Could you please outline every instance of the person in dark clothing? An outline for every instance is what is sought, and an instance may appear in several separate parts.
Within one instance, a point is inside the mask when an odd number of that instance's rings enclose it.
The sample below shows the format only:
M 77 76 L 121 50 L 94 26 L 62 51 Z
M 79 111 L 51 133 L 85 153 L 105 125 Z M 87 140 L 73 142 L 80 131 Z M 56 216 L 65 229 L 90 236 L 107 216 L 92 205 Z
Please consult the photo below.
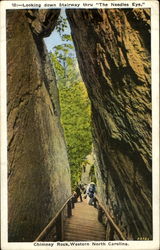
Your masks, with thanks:
M 82 203 L 82 198 L 81 191 L 79 186 L 78 184 L 75 191 L 77 195 L 77 200 L 80 196 L 80 200 Z
M 87 193 L 86 192 L 85 184 L 81 183 L 83 184 L 80 184 L 80 188 L 83 194 Z
M 73 198 L 72 198 L 74 203 L 78 202 L 77 201 L 77 194 L 74 190 L 73 194 Z

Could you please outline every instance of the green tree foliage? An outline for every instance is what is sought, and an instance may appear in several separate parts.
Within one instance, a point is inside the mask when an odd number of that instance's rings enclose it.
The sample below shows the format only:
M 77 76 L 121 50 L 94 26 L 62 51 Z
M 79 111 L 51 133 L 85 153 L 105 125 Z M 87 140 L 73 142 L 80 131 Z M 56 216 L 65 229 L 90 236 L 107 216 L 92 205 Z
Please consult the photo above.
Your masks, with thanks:
M 85 158 L 91 151 L 91 147 L 92 139 L 91 132 L 90 109 L 90 104 L 85 87 L 83 82 L 79 82 L 72 84 L 68 87 L 64 86 L 60 88 L 60 100 L 62 113 L 61 115 L 62 123 L 64 128 L 67 145 L 69 159 L 71 170 L 71 179 L 73 185 L 80 180 L 81 172 L 81 165 Z
M 68 86 L 76 81 L 82 81 L 81 76 L 79 72 L 78 65 L 76 57 L 72 40 L 70 35 L 66 35 L 66 34 L 62 36 L 62 39 L 63 43 L 59 45 L 54 46 L 53 49 L 53 53 L 51 53 L 51 58 L 53 63 L 54 69 L 55 67 L 56 77 L 58 82 L 58 86 L 68 85 L 66 86 Z
M 55 71 L 58 84 L 60 98 L 61 110 L 61 118 L 64 129 L 66 139 L 69 161 L 71 170 L 71 174 L 72 186 L 74 186 L 76 182 L 80 180 L 81 172 L 81 165 L 85 158 L 91 151 L 92 136 L 91 135 L 91 124 L 90 103 L 84 83 L 82 81 L 78 66 L 73 44 L 72 39 L 70 34 L 64 34 L 66 22 L 60 19 L 59 24 L 58 31 L 61 36 L 62 43 L 58 45 L 53 47 L 53 52 L 50 54 L 53 65 Z M 63 29 L 59 28 L 61 23 L 63 24 Z
M 67 27 L 68 26 L 67 19 L 60 15 L 57 21 L 56 26 L 57 27 L 55 27 L 57 32 L 58 32 L 61 36 Z

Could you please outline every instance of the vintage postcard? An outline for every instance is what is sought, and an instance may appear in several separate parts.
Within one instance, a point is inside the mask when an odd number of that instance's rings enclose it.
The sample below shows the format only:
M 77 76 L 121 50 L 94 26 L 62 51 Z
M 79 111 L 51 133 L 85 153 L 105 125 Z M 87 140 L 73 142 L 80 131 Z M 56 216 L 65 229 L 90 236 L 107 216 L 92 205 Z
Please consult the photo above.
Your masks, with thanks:
M 1 64 L 1 193 L 1 250 L 60 249 L 119 249 L 156 250 L 160 248 L 159 236 L 160 232 L 159 215 L 159 20 L 159 8 L 158 1 L 1 1 Z

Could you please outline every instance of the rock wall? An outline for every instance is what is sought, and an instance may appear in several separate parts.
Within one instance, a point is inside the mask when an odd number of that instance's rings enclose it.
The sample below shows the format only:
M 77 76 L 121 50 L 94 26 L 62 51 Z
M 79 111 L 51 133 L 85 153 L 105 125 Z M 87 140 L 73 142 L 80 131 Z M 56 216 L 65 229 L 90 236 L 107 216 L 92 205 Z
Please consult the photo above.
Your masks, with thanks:
M 127 238 L 136 240 L 140 237 L 152 239 L 152 183 L 151 126 L 151 97 L 150 74 L 150 9 L 99 9 L 85 10 L 67 10 L 67 14 L 70 24 L 79 64 L 82 75 L 88 91 L 92 106 L 93 133 L 96 158 L 98 186 L 98 194 L 102 202 L 108 209 L 116 222 Z M 57 89 L 53 71 L 50 64 L 43 41 L 43 37 L 49 35 L 54 28 L 60 10 L 21 10 L 11 11 L 7 10 L 7 56 L 8 70 L 7 74 L 8 108 L 8 181 L 9 241 L 33 241 L 53 216 L 70 194 L 70 183 L 69 168 L 62 128 L 59 121 L 60 111 Z M 117 235 L 113 234 L 109 224 L 107 222 L 107 239 L 117 239 Z M 61 187 L 63 182 L 63 194 Z
M 83 79 L 87 87 L 92 106 L 93 130 L 95 150 L 97 157 L 97 174 L 100 178 L 99 196 L 104 204 L 113 216 L 115 221 L 119 226 L 127 238 L 136 240 L 140 237 L 145 237 L 152 240 L 152 172 L 151 168 L 152 164 L 151 145 L 151 102 L 150 57 L 150 9 L 101 9 L 89 10 L 85 10 L 67 10 L 67 14 L 70 24 L 79 64 Z M 117 238 L 117 235 L 112 235 L 113 240 Z
M 43 42 L 42 37 L 48 35 L 53 30 L 57 18 L 59 14 L 59 10 L 42 11 L 32 10 L 27 11 L 25 10 L 7 10 L 7 59 L 8 69 L 7 73 L 8 109 L 8 198 L 8 240 L 11 242 L 34 241 L 35 239 L 59 209 L 71 193 L 70 180 L 70 173 L 63 133 L 60 123 L 60 115 L 58 95 L 54 74 L 47 56 L 45 52 L 46 50 Z

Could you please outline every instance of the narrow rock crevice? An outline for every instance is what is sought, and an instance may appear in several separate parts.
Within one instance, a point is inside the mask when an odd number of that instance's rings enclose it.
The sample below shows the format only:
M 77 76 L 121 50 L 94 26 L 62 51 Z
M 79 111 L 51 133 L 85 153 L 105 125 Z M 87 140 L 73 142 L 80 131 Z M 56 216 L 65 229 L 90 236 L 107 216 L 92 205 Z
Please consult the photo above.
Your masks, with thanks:
M 80 70 L 90 98 L 92 111 L 92 126 L 97 178 L 98 196 L 112 215 L 114 220 L 129 240 L 136 240 L 140 237 L 146 237 L 152 240 L 152 182 L 151 105 L 150 18 L 150 9 L 67 9 L 67 15 L 70 25 Z M 7 58 L 8 68 L 7 72 L 8 112 L 8 164 L 9 168 L 8 203 L 9 242 L 33 241 L 60 208 L 71 193 L 70 174 L 66 146 L 64 139 L 63 129 L 60 122 L 60 113 L 59 96 L 54 72 L 42 38 L 48 36 L 55 27 L 60 10 L 7 10 Z M 106 240 L 117 239 L 109 223 L 106 223 Z

